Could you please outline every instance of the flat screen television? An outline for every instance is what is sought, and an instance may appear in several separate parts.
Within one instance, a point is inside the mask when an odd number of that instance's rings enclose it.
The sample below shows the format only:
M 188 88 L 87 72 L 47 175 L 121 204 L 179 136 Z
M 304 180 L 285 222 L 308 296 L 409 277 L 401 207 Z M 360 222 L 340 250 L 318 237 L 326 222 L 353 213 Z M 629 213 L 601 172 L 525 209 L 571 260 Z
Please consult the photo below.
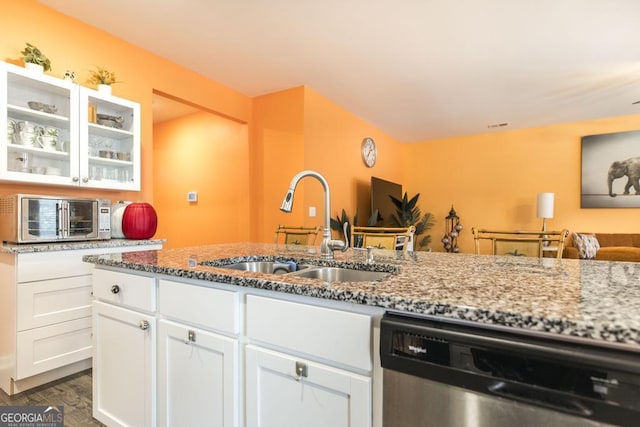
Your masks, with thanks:
M 402 186 L 396 183 L 372 176 L 371 179 L 371 209 L 372 215 L 376 208 L 379 213 L 378 219 L 381 226 L 396 226 L 392 221 L 392 215 L 394 215 L 396 211 L 395 207 L 389 196 L 390 195 L 398 199 L 402 199 Z

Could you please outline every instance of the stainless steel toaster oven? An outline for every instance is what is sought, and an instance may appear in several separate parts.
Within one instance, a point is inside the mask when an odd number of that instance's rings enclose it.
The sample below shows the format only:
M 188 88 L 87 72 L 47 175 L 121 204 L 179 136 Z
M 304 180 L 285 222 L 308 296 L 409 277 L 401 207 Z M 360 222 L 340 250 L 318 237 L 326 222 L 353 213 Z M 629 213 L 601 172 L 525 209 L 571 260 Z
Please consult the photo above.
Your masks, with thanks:
M 16 194 L 0 196 L 0 239 L 5 242 L 20 243 L 54 242 L 67 241 L 100 240 L 110 239 L 111 235 L 110 226 L 110 212 L 111 202 L 107 199 L 45 196 L 37 195 Z

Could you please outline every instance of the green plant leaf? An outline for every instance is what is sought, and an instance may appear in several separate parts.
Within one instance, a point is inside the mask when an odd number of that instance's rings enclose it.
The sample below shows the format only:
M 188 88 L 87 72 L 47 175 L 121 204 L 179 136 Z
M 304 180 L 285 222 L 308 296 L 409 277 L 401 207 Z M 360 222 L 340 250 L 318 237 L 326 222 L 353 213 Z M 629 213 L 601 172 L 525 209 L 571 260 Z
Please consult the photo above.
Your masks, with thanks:
M 334 230 L 341 230 L 341 224 L 338 216 L 336 220 L 336 218 L 331 218 L 330 221 L 330 228 Z
M 409 199 L 408 194 L 405 192 L 401 200 L 389 195 L 392 202 L 396 208 L 396 213 L 392 215 L 391 219 L 395 226 L 402 227 L 407 227 L 412 225 L 416 227 L 415 236 L 422 235 L 433 227 L 435 223 L 435 217 L 430 213 L 422 214 L 420 209 L 417 205 L 419 199 L 420 193 L 418 193 Z M 431 235 L 426 235 L 417 241 L 417 248 L 427 247 L 431 241 Z

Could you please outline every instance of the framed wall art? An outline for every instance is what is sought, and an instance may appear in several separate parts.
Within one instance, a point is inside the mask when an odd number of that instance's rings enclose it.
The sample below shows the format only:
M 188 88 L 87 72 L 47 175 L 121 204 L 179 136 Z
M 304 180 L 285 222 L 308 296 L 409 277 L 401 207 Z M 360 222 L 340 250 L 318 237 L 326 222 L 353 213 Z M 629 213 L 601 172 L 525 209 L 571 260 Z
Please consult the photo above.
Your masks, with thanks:
M 581 208 L 640 208 L 640 131 L 630 131 L 606 134 L 583 136 L 582 141 L 581 191 Z

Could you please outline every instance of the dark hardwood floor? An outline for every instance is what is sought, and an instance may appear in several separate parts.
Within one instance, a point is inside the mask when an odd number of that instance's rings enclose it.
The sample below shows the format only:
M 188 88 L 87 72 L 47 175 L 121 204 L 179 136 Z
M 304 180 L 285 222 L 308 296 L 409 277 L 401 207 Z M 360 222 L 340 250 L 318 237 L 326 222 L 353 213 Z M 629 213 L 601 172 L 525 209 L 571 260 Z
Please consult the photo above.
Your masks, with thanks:
M 64 405 L 64 416 L 65 426 L 74 427 L 105 426 L 92 417 L 92 383 L 91 370 L 87 370 L 65 378 L 24 392 L 13 396 L 8 396 L 4 391 L 0 390 L 0 405 L 5 406 L 9 405 L 26 406 L 30 405 L 53 406 Z

